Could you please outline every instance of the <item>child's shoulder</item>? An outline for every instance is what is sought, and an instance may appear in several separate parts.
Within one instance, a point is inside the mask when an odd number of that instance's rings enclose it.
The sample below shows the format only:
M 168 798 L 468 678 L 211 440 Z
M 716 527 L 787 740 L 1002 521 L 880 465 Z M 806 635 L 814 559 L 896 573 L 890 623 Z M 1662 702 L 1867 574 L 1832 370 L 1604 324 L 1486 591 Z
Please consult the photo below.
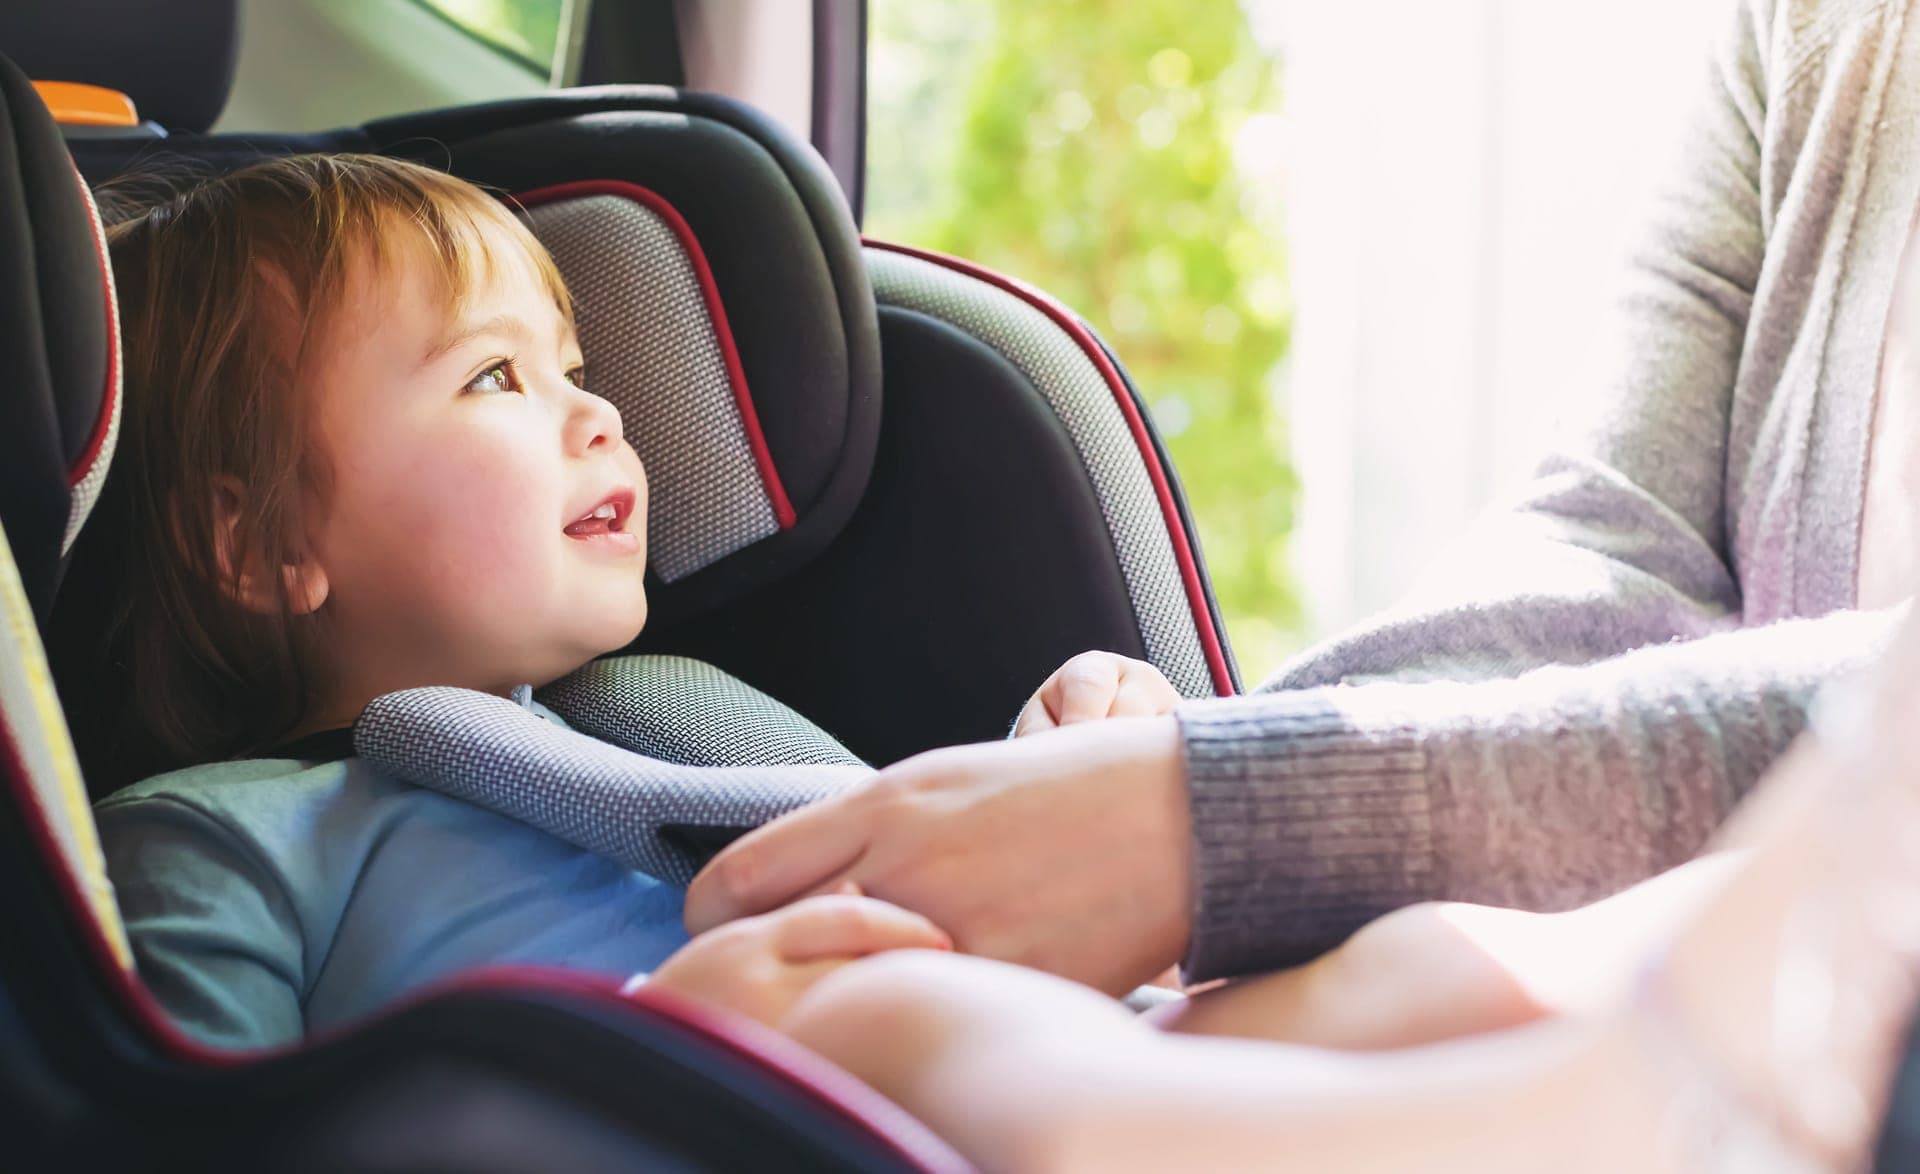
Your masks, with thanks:
M 158 774 L 116 791 L 100 801 L 101 807 L 168 794 L 192 793 L 301 774 L 313 769 L 316 764 L 281 758 L 258 758 L 215 762 L 186 767 Z
M 404 784 L 358 758 L 325 761 L 263 758 L 207 764 L 156 776 L 117 792 L 95 804 L 96 823 L 111 875 L 124 894 L 132 884 L 169 909 L 181 890 L 227 894 L 244 889 L 282 893 L 293 906 L 314 911 L 315 924 L 328 923 L 362 871 L 407 828 L 446 823 L 447 811 L 480 813 L 442 795 Z
M 170 836 L 243 843 L 253 850 L 276 858 L 310 842 L 319 830 L 351 828 L 377 822 L 382 808 L 401 804 L 412 789 L 355 758 L 332 761 L 261 758 L 211 763 L 161 774 L 118 791 L 96 803 L 95 812 L 104 840 L 137 840 L 164 830 Z

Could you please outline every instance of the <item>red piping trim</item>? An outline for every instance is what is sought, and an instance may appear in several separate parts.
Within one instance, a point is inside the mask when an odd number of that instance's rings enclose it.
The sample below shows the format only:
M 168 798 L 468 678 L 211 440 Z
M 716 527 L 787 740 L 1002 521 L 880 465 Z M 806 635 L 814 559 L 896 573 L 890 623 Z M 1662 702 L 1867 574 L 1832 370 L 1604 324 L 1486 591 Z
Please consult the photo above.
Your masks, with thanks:
M 81 187 L 83 201 L 87 205 L 89 224 L 100 272 L 107 326 L 107 369 L 100 410 L 87 447 L 68 471 L 67 486 L 72 491 L 89 474 L 103 450 L 113 415 L 119 387 L 120 339 L 109 259 L 102 225 L 85 183 L 76 167 L 73 174 Z
M 1144 421 L 1123 380 L 1099 344 L 1078 318 L 1047 294 L 1027 284 L 957 257 L 876 239 L 862 235 L 864 245 L 917 258 L 989 283 L 1040 310 L 1073 339 L 1106 381 L 1125 420 L 1151 480 L 1168 531 L 1216 693 L 1223 697 L 1235 695 L 1232 678 L 1202 585 L 1197 560 L 1178 511 L 1170 483 L 1156 453 Z
M 564 200 L 608 194 L 633 200 L 657 214 L 674 231 L 691 263 L 716 332 L 731 387 L 754 461 L 780 528 L 793 529 L 798 518 L 784 488 L 759 421 L 725 310 L 711 268 L 690 226 L 673 205 L 652 190 L 633 183 L 614 180 L 582 180 L 544 187 L 516 195 L 513 199 L 525 209 Z

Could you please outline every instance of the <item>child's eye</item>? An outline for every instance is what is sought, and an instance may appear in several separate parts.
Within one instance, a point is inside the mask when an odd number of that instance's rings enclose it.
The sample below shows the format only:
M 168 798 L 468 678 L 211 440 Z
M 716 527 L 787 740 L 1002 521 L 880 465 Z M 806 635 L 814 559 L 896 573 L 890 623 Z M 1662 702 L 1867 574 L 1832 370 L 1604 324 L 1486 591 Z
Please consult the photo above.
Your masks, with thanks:
M 501 362 L 490 366 L 473 377 L 464 388 L 465 391 L 483 394 L 490 394 L 519 391 L 519 387 L 509 363 Z
M 568 381 L 578 388 L 584 390 L 586 386 L 586 373 L 584 367 L 575 367 L 564 373 Z

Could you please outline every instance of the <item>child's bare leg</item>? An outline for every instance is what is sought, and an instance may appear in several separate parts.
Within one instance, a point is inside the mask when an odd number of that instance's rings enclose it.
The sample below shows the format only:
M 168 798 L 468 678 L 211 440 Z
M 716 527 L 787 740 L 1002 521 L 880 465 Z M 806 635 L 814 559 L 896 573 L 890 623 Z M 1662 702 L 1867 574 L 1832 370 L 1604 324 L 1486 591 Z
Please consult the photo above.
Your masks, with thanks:
M 1344 1049 L 1407 1047 L 1517 1026 L 1553 1014 L 1597 1010 L 1620 997 L 1639 962 L 1717 889 L 1733 861 L 1722 857 L 1702 859 L 1589 906 L 1563 913 L 1542 914 L 1456 903 L 1412 906 L 1376 920 L 1340 947 L 1308 965 L 1228 984 L 1149 1013 L 1158 1027 L 1183 1033 L 1253 1038 Z
M 1050 976 L 976 958 L 905 953 L 866 959 L 827 978 L 798 1004 L 786 1030 L 913 1112 L 985 1170 L 1133 1171 L 1265 1169 L 1475 1171 L 1657 1171 L 1642 1124 L 1653 1114 L 1642 1080 L 1619 1078 L 1595 1057 L 1597 1035 L 1589 1024 L 1556 1023 L 1439 1047 L 1362 1055 L 1260 1042 L 1170 1036 L 1151 1030 L 1102 995 Z

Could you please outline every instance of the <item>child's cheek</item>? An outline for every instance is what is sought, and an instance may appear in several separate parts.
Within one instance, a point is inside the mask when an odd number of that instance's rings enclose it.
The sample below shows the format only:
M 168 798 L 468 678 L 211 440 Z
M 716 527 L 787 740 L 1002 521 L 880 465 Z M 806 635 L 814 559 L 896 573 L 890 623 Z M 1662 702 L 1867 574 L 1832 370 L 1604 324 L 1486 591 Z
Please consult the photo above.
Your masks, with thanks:
M 451 483 L 465 487 L 447 511 L 458 523 L 448 529 L 457 535 L 453 549 L 443 551 L 459 587 L 488 594 L 490 585 L 514 592 L 529 590 L 558 537 L 562 522 L 551 516 L 561 507 L 550 504 L 554 494 L 533 472 L 513 462 L 506 453 L 494 454 L 492 459 L 482 450 L 468 452 L 451 474 Z

